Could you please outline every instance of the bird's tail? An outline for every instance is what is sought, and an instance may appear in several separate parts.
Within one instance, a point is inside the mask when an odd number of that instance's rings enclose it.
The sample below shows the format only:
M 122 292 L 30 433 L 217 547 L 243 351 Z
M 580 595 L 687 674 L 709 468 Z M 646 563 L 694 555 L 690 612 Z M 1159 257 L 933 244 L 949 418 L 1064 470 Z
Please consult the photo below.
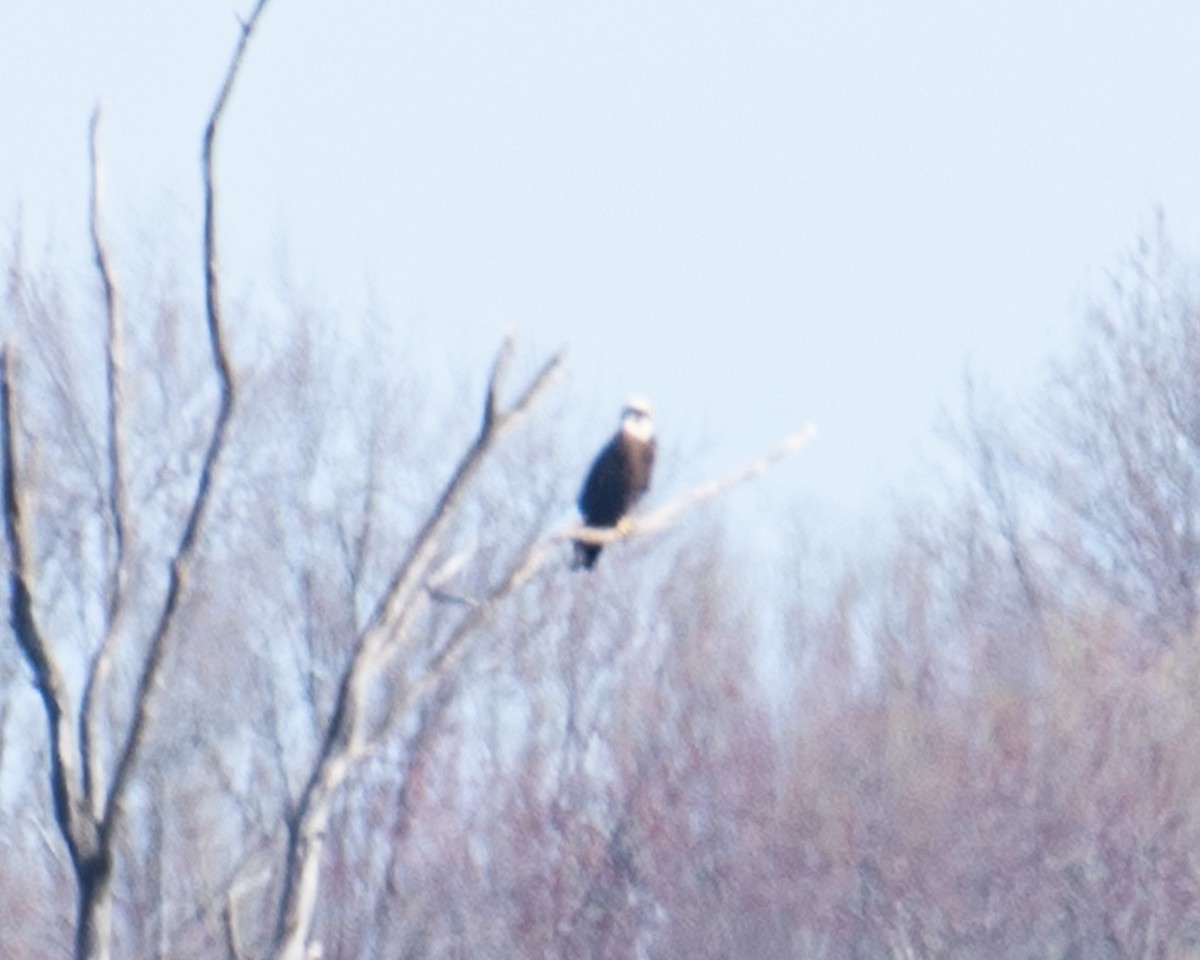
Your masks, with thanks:
M 600 545 L 592 545 L 574 541 L 574 556 L 571 565 L 571 569 L 592 569 L 602 549 Z

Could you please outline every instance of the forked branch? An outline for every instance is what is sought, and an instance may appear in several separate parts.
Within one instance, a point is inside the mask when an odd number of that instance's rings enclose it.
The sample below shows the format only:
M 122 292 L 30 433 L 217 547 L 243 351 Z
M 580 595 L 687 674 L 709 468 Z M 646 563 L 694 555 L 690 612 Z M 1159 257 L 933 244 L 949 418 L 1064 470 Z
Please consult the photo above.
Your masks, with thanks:
M 453 520 L 468 485 L 495 444 L 525 414 L 550 383 L 561 364 L 561 354 L 548 360 L 507 408 L 500 399 L 513 344 L 506 340 L 498 353 L 489 378 L 479 432 L 463 454 L 357 640 L 354 651 L 341 679 L 334 709 L 323 735 L 321 747 L 289 824 L 289 839 L 273 955 L 281 960 L 301 960 L 307 953 L 316 905 L 326 828 L 335 796 L 357 760 L 371 747 L 366 726 L 366 707 L 372 682 L 405 647 L 409 626 L 428 598 L 422 587 L 444 532 Z
M 562 364 L 563 354 L 553 355 L 533 377 L 526 388 L 507 410 L 500 409 L 498 398 L 512 349 L 512 341 L 507 338 L 498 353 L 487 385 L 485 406 L 479 433 L 458 464 L 380 601 L 362 636 L 361 646 L 369 646 L 374 638 L 380 640 L 394 632 L 391 627 L 425 579 L 429 564 L 436 553 L 441 534 L 449 523 L 466 487 L 488 451 L 505 432 L 526 413 L 529 407 L 549 385 Z
M 0 428 L 3 432 L 1 465 L 4 505 L 4 532 L 8 554 L 10 618 L 15 637 L 33 673 L 35 685 L 42 699 L 49 725 L 51 790 L 55 817 L 77 872 L 94 856 L 96 847 L 95 825 L 88 817 L 81 804 L 76 744 L 66 685 L 58 664 L 37 625 L 33 609 L 32 569 L 29 561 L 21 498 L 16 477 L 11 348 L 5 347 L 0 355 Z
M 676 521 L 685 511 L 767 471 L 779 460 L 807 444 L 816 434 L 812 425 L 783 441 L 778 447 L 725 478 L 699 486 L 638 521 L 626 532 L 575 527 L 531 539 L 513 557 L 503 575 L 480 600 L 469 600 L 464 615 L 425 670 L 389 705 L 384 722 L 367 732 L 366 705 L 372 685 L 386 665 L 414 645 L 413 625 L 427 602 L 442 595 L 441 586 L 461 568 L 469 554 L 456 554 L 434 571 L 430 568 L 442 535 L 453 518 L 467 484 L 503 431 L 528 410 L 558 369 L 561 357 L 551 357 L 511 406 L 504 408 L 499 398 L 512 347 L 507 341 L 498 352 L 487 387 L 479 433 L 464 453 L 359 638 L 340 684 L 337 699 L 308 781 L 289 823 L 289 842 L 273 955 L 280 960 L 301 960 L 308 952 L 320 878 L 320 866 L 333 799 L 355 763 L 373 750 L 385 730 L 447 683 L 470 647 L 471 639 L 505 599 L 530 581 L 555 553 L 562 539 L 596 538 L 587 542 L 603 542 L 662 530 Z
M 5 349 L 0 360 L 0 412 L 4 531 L 9 561 L 10 613 L 16 640 L 29 663 L 48 717 L 50 782 L 55 816 L 69 851 L 77 885 L 76 958 L 106 960 L 110 956 L 113 907 L 112 883 L 116 824 L 121 816 L 130 776 L 144 741 L 154 692 L 159 682 L 169 637 L 211 495 L 233 405 L 234 384 L 229 356 L 224 341 L 217 271 L 213 153 L 216 134 L 246 48 L 268 0 L 259 0 L 244 27 L 205 131 L 202 156 L 205 203 L 204 228 L 204 272 L 208 336 L 217 382 L 217 411 L 197 479 L 196 490 L 168 566 L 168 586 L 141 665 L 126 728 L 118 734 L 111 775 L 105 784 L 93 739 L 95 706 L 113 659 L 124 580 L 128 526 L 131 520 L 121 459 L 124 450 L 122 396 L 122 316 L 119 292 L 101 226 L 102 173 L 98 147 L 99 111 L 93 116 L 90 133 L 91 186 L 90 229 L 94 260 L 103 288 L 108 323 L 106 364 L 108 488 L 106 508 L 112 538 L 111 571 L 104 591 L 105 635 L 89 667 L 78 716 L 72 712 L 63 675 L 37 625 L 33 604 L 32 569 L 16 469 L 11 353 Z
M 224 340 L 220 303 L 217 261 L 214 161 L 214 144 L 221 120 L 250 39 L 268 0 L 259 0 L 243 29 L 206 127 L 203 143 L 202 162 L 204 189 L 204 259 L 206 314 L 210 349 L 217 378 L 218 407 L 208 445 L 200 467 L 196 491 L 170 564 L 166 597 L 152 633 L 148 650 L 137 684 L 132 718 L 118 754 L 104 809 L 104 835 L 108 835 L 120 806 L 131 768 L 141 746 L 149 713 L 151 696 L 164 659 L 167 637 L 174 622 L 185 578 L 194 556 L 198 530 L 211 498 L 216 467 L 223 447 L 234 400 L 234 386 L 230 361 Z

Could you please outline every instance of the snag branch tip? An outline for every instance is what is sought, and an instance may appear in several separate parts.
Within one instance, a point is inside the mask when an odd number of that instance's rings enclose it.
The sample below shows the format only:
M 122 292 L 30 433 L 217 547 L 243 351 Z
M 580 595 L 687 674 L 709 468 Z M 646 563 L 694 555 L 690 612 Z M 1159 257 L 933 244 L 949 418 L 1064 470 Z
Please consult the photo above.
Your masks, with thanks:
M 814 423 L 808 422 L 797 432 L 788 437 L 784 445 L 787 450 L 794 450 L 815 439 L 818 433 L 818 428 Z

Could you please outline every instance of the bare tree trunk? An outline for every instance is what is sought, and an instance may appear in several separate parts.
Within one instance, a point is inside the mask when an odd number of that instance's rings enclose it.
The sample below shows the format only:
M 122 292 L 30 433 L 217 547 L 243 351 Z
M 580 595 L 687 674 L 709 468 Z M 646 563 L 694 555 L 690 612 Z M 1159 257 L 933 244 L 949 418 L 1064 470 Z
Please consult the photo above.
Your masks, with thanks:
M 75 954 L 77 960 L 107 960 L 111 957 L 112 907 L 112 863 L 107 857 L 89 865 L 81 871 L 77 871 L 78 897 Z

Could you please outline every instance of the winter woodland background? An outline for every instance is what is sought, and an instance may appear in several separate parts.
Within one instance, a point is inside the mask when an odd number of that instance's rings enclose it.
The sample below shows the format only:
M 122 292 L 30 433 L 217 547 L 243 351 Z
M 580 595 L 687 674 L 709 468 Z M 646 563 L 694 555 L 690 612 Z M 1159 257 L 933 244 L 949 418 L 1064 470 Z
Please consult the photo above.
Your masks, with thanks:
M 771 519 L 793 544 L 774 585 L 744 575 L 744 542 L 717 505 L 609 551 L 591 577 L 566 570 L 566 548 L 475 620 L 470 613 L 573 497 L 584 465 L 561 454 L 572 397 L 550 389 L 489 453 L 439 537 L 430 566 L 465 557 L 449 596 L 413 609 L 407 648 L 373 675 L 362 705 L 362 750 L 331 797 L 309 943 L 329 958 L 572 957 L 737 958 L 1179 958 L 1200 956 L 1200 669 L 1196 582 L 1200 572 L 1200 295 L 1197 265 L 1174 254 L 1164 226 L 1137 247 L 1093 300 L 1073 350 L 1028 397 L 1003 401 L 968 383 L 968 415 L 944 430 L 958 469 L 901 503 L 866 536 L 832 545 L 800 507 Z M 387 332 L 394 318 L 355 318 L 379 336 L 344 342 L 332 317 L 283 291 L 265 312 L 226 290 L 222 317 L 235 397 L 131 768 L 111 837 L 113 956 L 262 956 L 277 951 L 290 845 L 357 643 L 479 424 L 488 371 L 464 370 L 459 404 L 432 403 L 421 364 Z M 202 293 L 189 262 L 118 263 L 124 342 L 115 394 L 107 377 L 108 309 L 98 270 L 25 249 L 16 234 L 5 239 L 1 332 L 10 349 L 14 466 L 34 619 L 60 667 L 73 728 L 101 645 L 114 639 L 87 733 L 102 768 L 120 756 L 206 460 L 219 400 Z M 8 960 L 69 956 L 76 941 L 78 877 L 55 812 L 45 708 L 12 630 L 0 657 L 0 952 Z M 118 460 L 112 460 L 113 396 L 119 398 Z M 13 553 L 5 550 L 5 591 L 16 591 Z M 685 472 L 664 464 L 664 484 Z

